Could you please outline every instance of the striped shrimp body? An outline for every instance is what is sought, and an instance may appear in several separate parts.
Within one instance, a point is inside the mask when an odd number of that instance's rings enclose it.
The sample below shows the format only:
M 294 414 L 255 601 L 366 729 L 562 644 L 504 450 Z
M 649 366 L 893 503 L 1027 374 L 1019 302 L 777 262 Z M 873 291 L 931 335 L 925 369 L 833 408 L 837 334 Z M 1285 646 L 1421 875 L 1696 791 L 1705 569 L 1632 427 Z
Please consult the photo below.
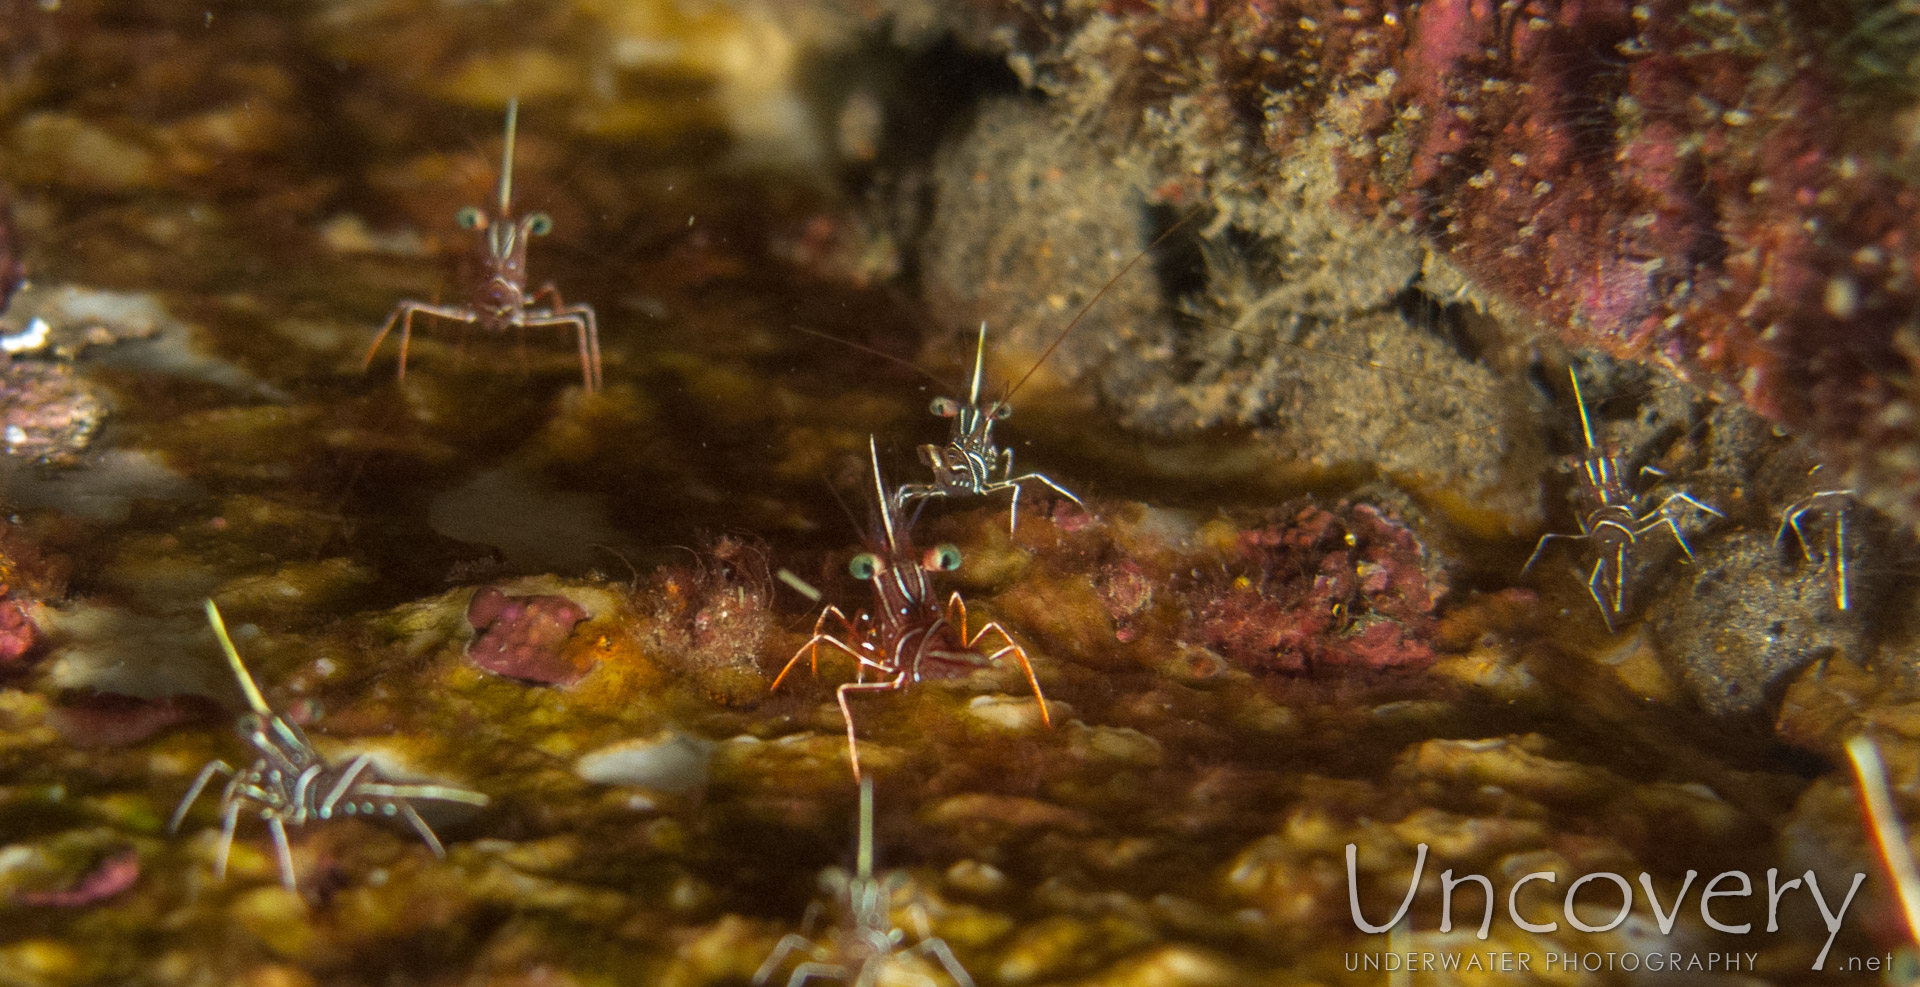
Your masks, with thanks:
M 934 481 L 927 484 L 902 484 L 896 492 L 901 505 L 933 497 L 989 496 L 1004 490 L 1011 490 L 1009 532 L 1017 529 L 1017 510 L 1022 484 L 1037 481 L 1085 510 L 1078 497 L 1043 473 L 1013 474 L 1013 449 L 1000 449 L 991 433 L 995 422 L 1010 416 L 1012 408 L 1007 398 L 985 403 L 981 399 L 987 329 L 985 322 L 981 324 L 968 397 L 964 403 L 949 397 L 935 397 L 929 408 L 934 415 L 953 420 L 947 445 L 924 444 L 917 449 L 921 462 L 933 471 Z
M 1549 533 L 1542 536 L 1521 572 L 1528 571 L 1553 539 L 1584 540 L 1595 545 L 1594 562 L 1584 583 L 1610 631 L 1623 611 L 1629 552 L 1637 545 L 1639 537 L 1664 528 L 1690 560 L 1694 554 L 1668 510 L 1678 502 L 1719 518 L 1721 513 L 1682 490 L 1672 494 L 1650 509 L 1641 512 L 1639 505 L 1644 493 L 1636 493 L 1627 481 L 1620 457 L 1597 447 L 1576 372 L 1568 370 L 1582 425 L 1585 448 L 1575 486 L 1579 534 Z M 1642 467 L 1642 475 L 1665 475 L 1650 467 Z
M 897 493 L 901 505 L 936 497 L 988 496 L 1011 490 L 1009 531 L 1016 531 L 1019 498 L 1024 484 L 1039 483 L 1085 510 L 1085 504 L 1067 488 L 1041 472 L 1014 474 L 1013 449 L 999 447 L 992 433 L 994 424 L 1012 415 L 1012 398 L 1038 373 L 1052 355 L 1110 291 L 1151 256 L 1155 250 L 1212 206 L 1212 200 L 1195 208 L 1159 234 L 1148 246 L 1137 252 L 1086 301 L 1020 377 L 1012 382 L 997 399 L 983 400 L 984 370 L 988 325 L 981 322 L 966 401 L 944 396 L 934 398 L 929 409 L 933 415 L 952 420 L 946 445 L 924 444 L 918 448 L 919 460 L 933 472 L 933 482 L 901 484 Z
M 511 200 L 518 99 L 508 105 L 504 146 L 496 207 L 490 212 L 474 205 L 462 208 L 456 217 L 460 227 L 479 233 L 474 254 L 475 268 L 485 276 L 473 278 L 466 304 L 446 304 L 407 300 L 397 304 L 365 355 L 363 369 L 370 366 L 381 344 L 398 324 L 401 330 L 396 376 L 404 380 L 415 314 L 474 325 L 492 334 L 529 328 L 570 328 L 575 332 L 585 391 L 592 393 L 603 385 L 595 309 L 585 304 L 566 304 L 551 282 L 530 293 L 527 288 L 527 252 L 531 239 L 551 233 L 553 221 L 546 212 L 515 216 Z
M 1792 530 L 1800 546 L 1802 555 L 1808 564 L 1824 564 L 1829 572 L 1833 598 L 1837 610 L 1849 610 L 1847 514 L 1858 495 L 1852 487 L 1814 491 L 1784 509 L 1775 542 L 1783 541 L 1788 530 Z M 1808 528 L 1824 524 L 1830 537 L 1810 536 Z M 1817 464 L 1809 470 L 1809 478 L 1823 468 Z
M 205 607 L 213 629 L 252 709 L 238 720 L 237 732 L 259 755 L 249 768 L 237 770 L 218 758 L 204 766 L 186 792 L 169 821 L 169 832 L 177 832 L 187 812 L 216 774 L 230 777 L 220 797 L 222 831 L 215 859 L 215 875 L 224 878 L 237 823 L 243 811 L 254 811 L 267 825 L 274 842 L 283 887 L 298 890 L 286 828 L 342 816 L 401 818 L 408 822 L 437 857 L 445 858 L 445 848 L 411 803 L 417 800 L 437 800 L 484 807 L 489 801 L 484 794 L 450 786 L 427 784 L 399 784 L 388 781 L 364 754 L 343 765 L 330 765 L 314 748 L 299 726 L 272 712 L 237 654 L 216 606 L 209 599 Z
M 900 512 L 904 508 L 900 490 L 888 491 L 881 476 L 874 440 L 870 439 L 879 533 L 870 540 L 870 550 L 852 559 L 850 573 L 872 584 L 875 597 L 873 608 L 850 618 L 837 606 L 829 605 L 819 615 L 811 635 L 777 676 L 772 686 L 775 690 L 804 656 L 816 673 L 819 650 L 824 645 L 849 655 L 858 663 L 855 681 L 841 684 L 835 691 L 848 735 L 850 764 L 856 778 L 860 777 L 857 738 L 849 701 L 853 694 L 897 691 L 922 680 L 957 677 L 1009 655 L 1018 661 L 1039 703 L 1044 722 L 1051 723 L 1043 695 L 1025 651 L 997 621 L 989 621 L 970 632 L 964 600 L 956 590 L 941 606 L 930 574 L 958 569 L 963 558 L 955 546 L 944 544 L 922 553 L 913 547 Z M 991 635 L 997 635 L 1002 646 L 985 655 L 977 649 Z

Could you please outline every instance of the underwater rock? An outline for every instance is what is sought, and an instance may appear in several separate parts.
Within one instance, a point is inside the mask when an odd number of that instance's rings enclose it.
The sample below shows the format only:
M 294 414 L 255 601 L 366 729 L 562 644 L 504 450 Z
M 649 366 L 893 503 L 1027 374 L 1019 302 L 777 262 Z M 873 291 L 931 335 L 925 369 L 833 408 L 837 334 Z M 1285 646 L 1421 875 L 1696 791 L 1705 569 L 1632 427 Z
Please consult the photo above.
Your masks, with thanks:
M 0 323 L 16 336 L 24 336 L 34 319 L 42 323 L 38 344 L 19 352 L 45 352 L 64 360 L 74 360 L 89 348 L 154 338 L 164 333 L 183 334 L 187 327 L 152 293 L 112 291 L 75 284 L 33 284 L 22 289 Z
M 1168 441 L 1224 426 L 1255 430 L 1258 456 L 1202 457 L 1158 468 L 1187 483 L 1253 470 L 1299 485 L 1374 473 L 1392 479 L 1475 530 L 1514 534 L 1537 525 L 1541 512 L 1536 477 L 1546 464 L 1544 447 L 1530 426 L 1542 398 L 1499 361 L 1472 358 L 1485 318 L 1454 304 L 1449 289 L 1423 285 L 1425 247 L 1389 224 L 1356 220 L 1329 199 L 1339 186 L 1327 147 L 1274 170 L 1289 184 L 1270 194 L 1237 163 L 1223 163 L 1211 214 L 1193 212 L 1197 199 L 1186 175 L 1164 173 L 1154 150 L 1187 155 L 1208 136 L 1186 132 L 1181 122 L 1156 117 L 1149 146 L 1108 155 L 1102 137 L 1075 126 L 1070 106 L 989 103 L 972 131 L 934 166 L 940 197 L 923 250 L 924 289 L 937 309 L 996 327 L 989 362 L 1012 379 L 1035 372 L 1022 404 L 1039 406 L 1043 418 L 1078 415 L 1095 391 L 1128 428 Z M 1180 234 L 1118 280 L 1107 283 L 1161 231 Z M 1098 294 L 1072 333 L 1060 335 Z M 1116 186 L 1130 190 L 1131 206 L 1113 193 Z M 1034 361 L 1058 340 L 1059 346 L 1036 368 Z
M 1889 682 L 1888 667 L 1871 668 L 1850 656 L 1839 655 L 1803 668 L 1785 687 L 1775 728 L 1783 740 L 1839 762 L 1846 760 L 1845 745 L 1849 739 L 1873 728 L 1889 727 L 1893 729 L 1873 729 L 1896 776 L 1920 769 L 1920 757 L 1915 757 L 1912 764 L 1901 764 L 1897 759 L 1908 752 L 1908 745 L 1887 746 L 1887 735 L 1920 736 L 1920 704 L 1910 692 Z
M 50 835 L 39 835 L 0 846 L 0 908 L 9 905 L 63 910 L 85 908 L 111 899 L 130 889 L 142 873 L 142 850 L 151 851 L 152 841 L 130 836 L 116 826 L 95 824 Z
M 0 524 L 0 585 L 6 588 L 3 594 L 20 601 L 60 599 L 67 593 L 75 564 L 73 559 L 55 548 L 44 543 L 44 537 L 16 523 Z M 15 508 L 22 506 L 16 494 L 9 490 Z
M 13 127 L 8 138 L 8 174 L 15 182 L 38 184 L 56 183 L 94 192 L 125 192 L 161 185 L 164 176 L 158 157 L 139 137 L 103 126 L 78 115 L 54 112 L 39 112 L 22 117 Z
M 945 151 L 932 177 L 939 193 L 920 257 L 929 308 L 962 325 L 985 321 L 994 332 L 987 358 L 1002 374 L 1019 374 L 1108 277 L 1084 268 L 1096 258 L 1117 270 L 1119 262 L 1107 262 L 1106 250 L 1126 255 L 1144 248 L 1137 209 L 1127 199 L 1144 193 L 1143 175 L 1126 171 L 1043 112 L 1020 100 L 995 100 L 980 108 L 970 139 Z M 1100 321 L 1116 321 L 1153 312 L 1159 303 L 1150 278 L 1128 277 L 1117 282 L 1100 301 Z M 1091 332 L 1060 350 L 1047 370 L 1073 380 L 1094 367 L 1110 343 Z M 1024 302 L 1047 299 L 1045 311 L 1027 311 Z M 1082 244 L 1104 245 L 1089 257 Z
M 20 664 L 33 649 L 39 638 L 38 630 L 20 599 L 14 597 L 6 584 L 0 584 L 0 670 Z
M 223 607 L 259 615 L 277 611 L 298 611 L 341 605 L 352 599 L 353 594 L 375 581 L 375 575 L 367 566 L 345 558 L 331 558 L 310 562 L 289 562 L 270 572 L 236 578 L 217 587 L 209 594 Z
M 0 368 L 0 436 L 9 455 L 58 465 L 74 462 L 89 445 L 108 415 L 107 403 L 94 386 L 77 376 L 69 364 L 32 361 L 11 361 Z
M 1116 987 L 1215 987 L 1248 982 L 1246 972 L 1215 952 L 1184 945 L 1159 945 L 1119 962 L 1090 979 L 1086 983 Z
M 967 704 L 965 714 L 973 721 L 998 731 L 1032 733 L 1047 728 L 1040 703 L 1031 696 L 988 694 L 975 696 Z M 1054 699 L 1048 702 L 1045 713 L 1057 720 L 1068 720 L 1073 714 L 1073 706 Z
M 1152 583 L 1138 563 L 1131 558 L 1123 558 L 1104 567 L 1096 577 L 1096 587 L 1105 602 L 1108 615 L 1113 622 L 1115 639 L 1124 644 L 1136 639 L 1139 632 L 1134 622 L 1152 603 Z
M 508 596 L 495 587 L 486 587 L 475 593 L 465 615 L 475 633 L 465 652 L 476 665 L 500 675 L 546 685 L 568 686 L 577 681 L 589 671 L 566 656 L 564 647 L 576 624 L 588 618 L 587 612 L 567 597 L 556 595 Z
M 1869 608 L 1858 606 L 1844 613 L 1835 608 L 1827 574 L 1821 567 L 1807 566 L 1789 570 L 1783 563 L 1781 545 L 1768 533 L 1741 531 L 1697 549 L 1694 564 L 1673 569 L 1682 586 L 1660 595 L 1649 609 L 1648 623 L 1659 651 L 1678 667 L 1687 689 L 1703 709 L 1717 717 L 1770 711 L 1789 677 L 1807 664 L 1837 654 L 1861 657 Z
M 574 772 L 582 779 L 595 784 L 639 786 L 675 795 L 683 794 L 706 783 L 709 762 L 717 746 L 714 742 L 671 731 L 656 736 L 617 742 L 582 755 L 575 763 Z
M 38 509 L 51 508 L 86 521 L 111 524 L 127 520 L 135 504 L 145 500 L 183 500 L 202 492 L 201 488 L 173 469 L 151 451 L 110 448 L 88 457 L 75 467 L 45 474 L 38 471 L 21 471 L 14 474 L 8 492 L 10 502 L 17 508 Z
M 1109 203 L 1063 201 L 1028 212 L 1046 165 L 1077 177 L 1084 155 L 1115 161 L 1125 179 L 1068 178 L 1093 196 L 1182 209 L 1195 197 L 1165 194 L 1199 174 L 1214 192 L 1243 179 L 1268 195 L 1227 194 L 1203 250 L 1249 268 L 1345 253 L 1289 230 L 1302 205 L 1288 190 L 1301 172 L 1325 173 L 1306 209 L 1344 211 L 1362 240 L 1418 258 L 1419 281 L 1400 279 L 1444 304 L 1465 303 L 1520 338 L 1547 326 L 1569 344 L 1678 367 L 1810 438 L 1835 469 L 1863 480 L 1863 497 L 1907 521 L 1920 520 L 1920 398 L 1910 386 L 1919 360 L 1920 214 L 1909 126 L 1889 125 L 1920 103 L 1899 52 L 1914 15 L 1893 7 L 1779 5 L 1766 0 L 1607 2 L 1524 9 L 1469 0 L 1357 7 L 1328 0 L 1121 8 L 1003 0 L 949 16 L 960 36 L 1008 55 L 1025 82 L 1049 94 L 1051 122 L 1012 144 L 990 168 L 984 156 L 938 180 L 942 198 L 964 198 L 976 172 L 1021 211 L 977 230 L 936 222 L 938 255 L 993 254 L 972 273 L 1032 269 L 1034 291 L 1008 292 L 1001 278 L 959 276 L 931 256 L 924 265 L 938 301 L 984 293 L 1056 300 L 1069 312 L 1105 280 L 1113 266 L 1045 258 L 1037 231 L 1085 221 L 1099 244 L 1131 252 L 1156 222 L 1119 219 L 1096 231 L 1086 217 L 1117 212 Z M 1073 378 L 1116 349 L 1163 356 L 1175 334 L 1134 329 L 1129 338 L 1092 332 L 1062 348 L 1059 372 Z M 1379 248 L 1341 259 L 1354 284 L 1407 267 Z M 1261 404 L 1260 381 L 1243 373 L 1222 379 L 1222 405 Z M 1105 368 L 1102 384 L 1122 404 L 1140 372 Z M 1138 324 L 1136 303 L 1118 299 L 1099 318 Z M 1873 68 L 1884 44 L 1896 69 Z

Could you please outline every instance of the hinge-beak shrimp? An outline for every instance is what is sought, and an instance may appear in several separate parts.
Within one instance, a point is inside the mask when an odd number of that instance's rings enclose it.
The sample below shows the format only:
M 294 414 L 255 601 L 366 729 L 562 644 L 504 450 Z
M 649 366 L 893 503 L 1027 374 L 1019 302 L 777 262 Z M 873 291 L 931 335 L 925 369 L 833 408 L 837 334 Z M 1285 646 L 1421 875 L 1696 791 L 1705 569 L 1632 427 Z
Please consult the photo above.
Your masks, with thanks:
M 1004 398 L 983 405 L 981 397 L 987 324 L 981 323 L 968 397 L 965 403 L 943 396 L 935 398 L 929 407 L 933 414 L 953 420 L 947 445 L 924 444 L 918 448 L 919 459 L 935 474 L 931 484 L 902 484 L 896 492 L 902 506 L 920 499 L 944 496 L 988 496 L 1003 490 L 1011 490 L 1009 532 L 1017 528 L 1017 509 L 1022 483 L 1038 481 L 1085 510 L 1085 505 L 1070 491 L 1042 473 L 1013 474 L 1013 450 L 998 448 L 992 434 L 993 424 L 1011 415 L 1012 407 Z
M 1013 450 L 999 448 L 992 434 L 993 424 L 1012 415 L 1012 397 L 1028 382 L 1091 311 L 1121 281 L 1160 246 L 1205 211 L 1204 203 L 1170 226 L 1108 279 L 1066 324 L 1028 370 L 996 399 L 982 403 L 987 323 L 980 324 L 967 400 L 963 403 L 947 396 L 936 397 L 929 406 L 932 415 L 953 420 L 946 445 L 925 444 L 918 448 L 919 459 L 933 471 L 933 482 L 902 484 L 897 492 L 901 505 L 936 497 L 987 496 L 1006 490 L 1011 490 L 1009 531 L 1017 530 L 1017 510 L 1022 484 L 1037 481 L 1085 510 L 1085 504 L 1064 486 L 1042 473 L 1013 474 Z
M 1667 509 L 1678 501 L 1719 518 L 1720 512 L 1680 490 L 1643 513 L 1636 510 L 1643 495 L 1629 488 L 1619 457 L 1596 447 L 1590 421 L 1574 369 L 1568 370 L 1581 420 L 1585 449 L 1576 483 L 1580 534 L 1548 533 L 1542 536 L 1521 572 L 1529 571 L 1551 539 L 1589 540 L 1599 547 L 1585 583 L 1610 632 L 1623 607 L 1628 552 L 1640 537 L 1662 527 L 1666 529 L 1690 560 L 1693 552 Z M 1650 467 L 1643 467 L 1641 474 L 1665 475 Z
M 846 931 L 830 940 L 832 946 L 816 942 L 799 933 L 784 936 L 755 973 L 752 983 L 762 987 L 795 952 L 808 957 L 792 969 L 786 987 L 798 987 L 813 979 L 833 979 L 866 987 L 878 983 L 886 965 L 901 958 L 918 955 L 934 958 L 958 987 L 974 987 L 974 982 L 945 941 L 932 935 L 924 910 L 910 905 L 909 916 L 915 927 L 915 944 L 902 948 L 908 932 L 893 925 L 891 899 L 901 880 L 898 873 L 879 880 L 873 876 L 873 805 L 872 778 L 861 780 L 858 854 L 855 873 L 851 878 L 840 868 L 830 868 L 821 874 L 821 883 L 838 908 Z
M 509 102 L 496 208 L 490 212 L 479 206 L 464 206 L 456 216 L 461 227 L 480 233 L 475 259 L 483 276 L 474 278 L 466 304 L 439 304 L 407 299 L 397 305 L 368 350 L 362 368 L 370 365 L 380 345 L 398 322 L 401 328 L 397 376 L 405 377 L 413 316 L 421 314 L 474 325 L 490 333 L 541 327 L 572 327 L 576 334 L 585 390 L 591 393 L 602 387 L 601 364 L 595 311 L 588 304 L 566 304 L 551 281 L 529 296 L 527 289 L 527 252 L 530 239 L 552 232 L 552 218 L 543 211 L 517 217 L 512 213 L 511 198 L 518 99 Z M 538 304 L 543 299 L 550 299 L 550 305 Z
M 402 818 L 411 825 L 437 857 L 445 858 L 445 848 L 411 803 L 415 800 L 438 800 L 485 807 L 487 795 L 453 786 L 389 783 L 364 753 L 343 766 L 331 765 L 314 749 L 299 726 L 272 712 L 238 655 L 215 604 L 208 599 L 205 611 L 251 710 L 238 719 L 237 731 L 260 755 L 249 768 L 237 771 L 217 758 L 203 768 L 180 801 L 169 822 L 169 833 L 177 832 L 189 809 L 215 774 L 231 776 L 220 798 L 222 831 L 215 861 L 215 874 L 223 879 L 240 813 L 251 805 L 266 823 L 274 841 L 282 885 L 289 891 L 298 890 L 286 828 L 341 815 Z
M 1810 564 L 1823 561 L 1828 566 L 1836 609 L 1844 611 L 1849 608 L 1846 515 L 1854 500 L 1855 491 L 1850 488 L 1817 491 L 1789 505 L 1784 511 L 1781 523 L 1776 533 L 1776 542 L 1782 540 L 1790 528 L 1797 537 L 1804 559 Z M 1829 527 L 1831 536 L 1828 546 L 1817 551 L 1804 523 L 1810 514 L 1821 518 Z M 1817 464 L 1809 472 L 1809 477 L 1821 469 Z
M 835 692 L 847 731 L 850 763 L 856 778 L 860 778 L 857 738 L 848 698 L 856 693 L 896 691 L 925 678 L 952 677 L 1012 655 L 1018 662 L 1040 706 L 1043 722 L 1052 725 L 1044 696 L 1024 650 L 998 621 L 988 621 L 976 631 L 969 631 L 965 602 L 956 590 L 943 608 L 937 601 L 930 573 L 956 570 L 963 561 L 958 547 L 945 543 L 923 553 L 916 552 L 900 514 L 900 493 L 886 489 L 878 465 L 875 441 L 869 437 L 879 532 L 869 539 L 869 550 L 852 559 L 849 569 L 854 576 L 872 583 L 875 596 L 874 608 L 849 619 L 837 606 L 829 605 L 821 612 L 812 634 L 775 678 L 774 690 L 804 656 L 815 671 L 822 644 L 846 653 L 859 663 L 855 681 L 841 684 Z M 974 649 L 991 634 L 997 634 L 1003 645 L 985 656 Z M 827 630 L 829 620 L 839 623 L 839 635 Z

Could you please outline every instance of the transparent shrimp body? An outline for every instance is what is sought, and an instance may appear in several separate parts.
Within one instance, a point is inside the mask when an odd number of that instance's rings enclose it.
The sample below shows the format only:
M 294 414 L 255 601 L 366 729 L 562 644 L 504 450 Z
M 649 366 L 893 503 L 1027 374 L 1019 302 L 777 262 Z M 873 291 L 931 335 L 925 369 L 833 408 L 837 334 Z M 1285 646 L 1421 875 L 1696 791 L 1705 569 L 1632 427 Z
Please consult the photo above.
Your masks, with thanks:
M 272 712 L 238 655 L 216 606 L 208 599 L 205 611 L 251 709 L 238 719 L 237 730 L 258 755 L 250 766 L 237 770 L 218 758 L 205 765 L 183 796 L 169 822 L 169 832 L 177 832 L 189 809 L 215 775 L 229 776 L 219 800 L 222 829 L 215 860 L 215 874 L 223 878 L 240 816 L 251 811 L 266 823 L 274 842 L 282 886 L 298 890 L 287 829 L 315 821 L 353 815 L 405 820 L 439 858 L 445 856 L 444 847 L 415 808 L 414 801 L 435 800 L 483 807 L 489 801 L 484 793 L 435 784 L 399 784 L 388 781 L 365 754 L 342 765 L 331 764 L 317 752 L 299 726 Z
M 831 899 L 838 921 L 823 943 L 798 933 L 784 936 L 754 974 L 754 987 L 763 987 L 794 957 L 804 958 L 793 966 L 785 985 L 798 987 L 816 979 L 870 987 L 882 982 L 936 985 L 942 981 L 928 975 L 931 964 L 936 962 L 953 985 L 974 987 L 974 982 L 945 941 L 933 935 L 924 909 L 916 904 L 907 908 L 912 933 L 893 924 L 892 898 L 906 879 L 900 872 L 877 879 L 873 873 L 872 778 L 861 780 L 859 838 L 856 871 L 851 877 L 837 867 L 822 872 L 821 888 Z
M 552 231 L 552 218 L 542 211 L 516 217 L 511 200 L 518 99 L 509 102 L 497 201 L 494 210 L 465 206 L 456 216 L 461 227 L 478 233 L 474 258 L 478 274 L 470 283 L 464 304 L 446 304 L 409 300 L 399 302 L 367 351 L 362 367 L 370 365 L 380 345 L 397 325 L 401 328 L 397 376 L 404 380 L 414 315 L 425 315 L 475 326 L 484 332 L 495 333 L 532 328 L 571 328 L 575 333 L 585 389 L 590 393 L 602 387 L 601 364 L 596 317 L 591 305 L 565 303 L 552 282 L 529 294 L 527 287 L 527 256 L 529 241 Z
M 901 505 L 936 497 L 989 496 L 1004 491 L 1011 491 L 1009 532 L 1017 528 L 1017 508 L 1023 484 L 1037 482 L 1085 509 L 1075 494 L 1042 473 L 1013 474 L 1013 450 L 999 448 L 991 432 L 995 422 L 1007 418 L 1013 409 L 1005 399 L 982 403 L 982 391 L 987 325 L 983 322 L 980 328 L 968 397 L 964 403 L 945 396 L 935 398 L 929 408 L 934 415 L 952 420 L 948 442 L 944 445 L 926 444 L 918 447 L 918 457 L 933 472 L 934 482 L 901 484 L 896 494 Z
M 1594 547 L 1594 561 L 1584 582 L 1610 631 L 1623 612 L 1629 555 L 1642 536 L 1665 528 L 1690 560 L 1694 554 L 1669 511 L 1676 504 L 1683 504 L 1719 518 L 1720 512 L 1682 491 L 1677 491 L 1646 510 L 1640 508 L 1645 492 L 1635 492 L 1626 479 L 1620 457 L 1595 445 L 1591 424 L 1580 389 L 1578 375 L 1570 366 L 1568 371 L 1580 415 L 1585 447 L 1576 478 L 1577 519 L 1581 529 L 1578 534 L 1549 533 L 1542 536 L 1521 572 L 1528 572 L 1552 539 L 1585 541 Z M 1640 475 L 1663 476 L 1659 471 L 1645 466 Z
M 823 608 L 811 635 L 773 681 L 774 690 L 804 657 L 816 673 L 819 650 L 823 645 L 848 655 L 857 661 L 856 679 L 836 687 L 836 695 L 847 731 L 851 767 L 857 779 L 860 775 L 856 733 L 849 700 L 853 694 L 897 691 L 926 678 L 954 677 L 1011 655 L 1018 662 L 1040 705 L 1043 719 L 1050 725 L 1045 700 L 1025 651 L 996 620 L 970 631 L 964 600 L 956 590 L 941 605 L 930 574 L 957 569 L 963 560 L 957 547 L 944 544 L 922 553 L 913 547 L 904 521 L 899 491 L 888 491 L 880 472 L 874 439 L 869 437 L 878 530 L 867 551 L 852 559 L 850 573 L 873 586 L 875 606 L 850 618 L 834 604 Z M 993 634 L 1001 646 L 985 655 L 978 649 Z
M 1849 610 L 1847 513 L 1854 503 L 1856 492 L 1851 487 L 1815 491 L 1789 505 L 1783 512 L 1782 520 L 1776 534 L 1776 542 L 1784 539 L 1788 529 L 1794 533 L 1806 563 L 1827 566 L 1836 609 Z M 1823 468 L 1817 464 L 1809 470 L 1809 478 Z

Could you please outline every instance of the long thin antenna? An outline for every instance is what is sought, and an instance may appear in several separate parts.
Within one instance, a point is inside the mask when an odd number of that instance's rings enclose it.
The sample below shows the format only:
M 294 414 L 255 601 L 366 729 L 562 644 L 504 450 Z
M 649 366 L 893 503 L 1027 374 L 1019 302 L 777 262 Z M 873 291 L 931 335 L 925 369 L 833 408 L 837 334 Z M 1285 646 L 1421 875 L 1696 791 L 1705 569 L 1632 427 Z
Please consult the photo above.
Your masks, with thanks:
M 873 779 L 870 774 L 861 779 L 859 819 L 859 840 L 857 850 L 857 878 L 863 881 L 870 880 L 873 866 Z
M 218 640 L 246 696 L 252 710 L 262 716 L 271 718 L 273 714 L 241 660 L 224 624 L 222 617 L 214 601 L 209 598 L 205 602 L 205 610 Z
M 499 215 L 504 222 L 509 217 L 515 143 L 516 139 L 518 99 L 515 97 L 510 99 L 507 111 L 503 152 L 503 160 L 499 183 Z
M 1846 517 L 1845 509 L 1832 513 L 1834 536 L 1833 563 L 1835 569 L 1835 593 L 1837 608 L 1844 611 L 1848 608 L 1846 554 L 1845 533 L 1844 529 Z
M 874 437 L 871 433 L 869 437 L 870 455 L 882 525 L 890 556 L 899 553 L 894 533 L 894 524 L 877 457 L 877 445 Z
M 842 337 L 796 324 L 790 324 L 790 328 L 800 332 L 843 345 L 904 367 L 917 373 L 933 384 L 942 388 L 949 388 L 951 383 L 932 374 L 913 362 L 875 348 Z
M 987 329 L 987 322 L 983 320 L 980 327 L 976 352 L 976 357 L 971 380 L 968 403 L 969 407 L 978 407 L 983 375 L 984 352 Z
M 1869 828 L 1886 863 L 1900 901 L 1910 934 L 1920 938 L 1920 878 L 1903 829 L 1893 809 L 1883 763 L 1873 742 L 1863 735 L 1849 739 L 1846 746 L 1859 782 L 1861 796 L 1867 812 Z
M 1594 443 L 1587 411 L 1581 394 L 1579 380 L 1573 367 L 1569 364 L 1568 371 L 1574 391 L 1581 419 L 1586 448 L 1591 451 L 1594 447 Z
M 1186 226 L 1208 207 L 1218 201 L 1219 196 L 1215 195 L 1206 199 L 1155 238 L 1146 248 L 1138 253 L 1097 291 L 1044 351 L 1029 370 L 1005 392 L 999 403 L 1005 404 L 1028 382 L 1071 332 L 1109 291 L 1134 268 L 1177 232 Z M 1248 179 L 1244 177 L 1221 192 L 1233 191 Z

